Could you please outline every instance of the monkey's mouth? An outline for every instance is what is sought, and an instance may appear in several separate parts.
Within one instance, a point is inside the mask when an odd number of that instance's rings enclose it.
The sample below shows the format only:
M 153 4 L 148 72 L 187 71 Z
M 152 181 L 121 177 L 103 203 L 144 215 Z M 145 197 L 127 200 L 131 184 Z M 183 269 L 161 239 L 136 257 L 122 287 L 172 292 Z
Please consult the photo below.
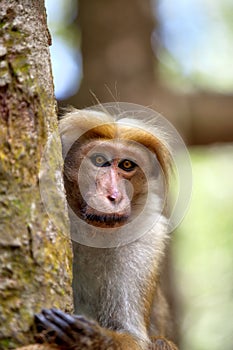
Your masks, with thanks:
M 130 215 L 124 214 L 114 213 L 108 214 L 100 212 L 89 212 L 87 207 L 81 211 L 82 215 L 82 218 L 86 221 L 94 225 L 111 227 L 124 225 L 123 224 L 128 220 L 129 216 Z

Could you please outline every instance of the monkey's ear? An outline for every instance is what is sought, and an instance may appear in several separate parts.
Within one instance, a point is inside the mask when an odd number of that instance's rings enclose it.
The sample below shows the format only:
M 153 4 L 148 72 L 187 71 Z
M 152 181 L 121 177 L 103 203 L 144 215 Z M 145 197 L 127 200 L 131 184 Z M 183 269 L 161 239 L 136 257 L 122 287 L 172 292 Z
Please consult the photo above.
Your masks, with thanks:
M 66 178 L 69 182 L 73 183 L 78 181 L 76 180 L 73 172 L 71 168 L 67 167 L 65 163 L 63 169 L 63 174 L 64 178 Z
M 161 167 L 156 155 L 153 155 L 152 163 L 152 167 L 151 176 L 154 178 L 158 178 L 159 175 L 161 171 Z
M 172 165 L 173 167 L 172 157 L 171 153 L 169 149 L 165 144 L 161 143 L 160 142 L 160 146 L 156 148 L 156 155 L 163 171 L 165 177 L 165 181 L 167 185 L 169 184 L 169 180 L 172 173 Z

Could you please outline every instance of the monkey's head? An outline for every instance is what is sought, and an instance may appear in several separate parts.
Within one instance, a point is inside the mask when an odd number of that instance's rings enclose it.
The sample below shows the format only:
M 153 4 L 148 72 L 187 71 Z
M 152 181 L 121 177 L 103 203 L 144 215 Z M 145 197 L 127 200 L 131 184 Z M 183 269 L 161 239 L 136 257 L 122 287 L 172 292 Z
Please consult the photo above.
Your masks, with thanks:
M 89 224 L 99 227 L 119 227 L 133 220 L 143 209 L 148 199 L 148 193 L 156 189 L 158 195 L 164 196 L 168 180 L 168 175 L 171 161 L 169 152 L 165 144 L 149 132 L 138 127 L 125 124 L 123 120 L 116 121 L 107 114 L 86 110 L 70 112 L 60 123 L 64 160 L 64 182 L 68 204 L 74 213 Z

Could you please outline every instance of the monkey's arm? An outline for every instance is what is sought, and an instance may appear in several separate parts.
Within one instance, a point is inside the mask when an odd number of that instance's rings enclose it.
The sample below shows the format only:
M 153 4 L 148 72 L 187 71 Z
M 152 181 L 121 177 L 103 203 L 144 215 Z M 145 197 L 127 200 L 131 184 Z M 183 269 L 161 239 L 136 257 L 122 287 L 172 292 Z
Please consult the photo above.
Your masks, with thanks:
M 82 316 L 73 316 L 56 309 L 44 309 L 41 314 L 35 314 L 35 321 L 39 332 L 43 331 L 43 337 L 46 342 L 59 345 L 63 349 L 88 350 L 140 350 L 144 349 L 159 350 L 178 350 L 172 342 L 168 341 L 164 338 L 156 338 L 152 339 L 152 343 L 146 347 L 132 336 L 129 334 L 116 332 L 102 328 L 92 321 L 88 320 Z
M 59 345 L 63 348 L 67 349 L 84 350 L 90 349 L 95 350 L 136 350 L 143 349 L 138 345 L 138 342 L 131 336 L 127 334 L 122 334 L 102 328 L 93 321 L 88 320 L 82 316 L 74 316 L 64 313 L 57 309 L 44 309 L 41 314 L 35 314 L 35 321 L 38 331 L 43 333 L 43 340 L 49 343 L 53 343 Z

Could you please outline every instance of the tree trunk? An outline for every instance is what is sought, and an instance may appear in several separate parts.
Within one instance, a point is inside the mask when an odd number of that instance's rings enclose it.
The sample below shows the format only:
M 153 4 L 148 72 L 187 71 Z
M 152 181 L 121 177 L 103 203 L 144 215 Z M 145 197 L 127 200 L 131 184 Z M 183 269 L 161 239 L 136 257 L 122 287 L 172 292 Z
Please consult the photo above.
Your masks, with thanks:
M 56 107 L 54 96 L 48 45 L 50 38 L 46 23 L 46 16 L 43 0 L 32 1 L 28 0 L 1 0 L 0 11 L 0 116 L 1 123 L 0 134 L 0 263 L 0 349 L 6 349 L 29 343 L 33 341 L 30 328 L 33 321 L 33 314 L 42 308 L 55 306 L 65 310 L 70 309 L 71 301 L 71 282 L 70 261 L 71 253 L 68 235 L 62 234 L 49 220 L 41 201 L 38 181 L 40 161 L 47 138 L 57 128 Z
M 69 99 L 69 103 L 80 107 L 78 108 L 96 104 L 95 96 L 102 102 L 109 102 L 115 99 L 119 101 L 135 102 L 147 105 L 151 103 L 154 92 L 155 61 L 151 45 L 150 37 L 155 26 L 154 19 L 150 4 L 150 0 L 130 0 L 126 1 L 122 0 L 103 0 L 93 1 L 79 0 L 79 10 L 78 23 L 81 29 L 82 38 L 83 74 L 84 78 L 78 93 L 73 99 Z
M 80 89 L 77 94 L 61 103 L 61 105 L 71 105 L 81 108 L 96 104 L 97 100 L 103 103 L 116 100 L 136 103 L 151 107 L 171 121 L 188 144 L 206 144 L 214 142 L 233 142 L 233 100 L 232 95 L 226 95 L 218 93 L 202 92 L 184 94 L 170 89 L 161 83 L 157 68 L 158 62 L 152 50 L 151 39 L 152 34 L 156 29 L 156 22 L 153 15 L 152 4 L 151 0 L 132 0 L 126 1 L 122 0 L 114 1 L 79 0 L 79 10 L 78 23 L 80 27 L 82 41 L 81 48 L 83 60 L 83 78 Z

